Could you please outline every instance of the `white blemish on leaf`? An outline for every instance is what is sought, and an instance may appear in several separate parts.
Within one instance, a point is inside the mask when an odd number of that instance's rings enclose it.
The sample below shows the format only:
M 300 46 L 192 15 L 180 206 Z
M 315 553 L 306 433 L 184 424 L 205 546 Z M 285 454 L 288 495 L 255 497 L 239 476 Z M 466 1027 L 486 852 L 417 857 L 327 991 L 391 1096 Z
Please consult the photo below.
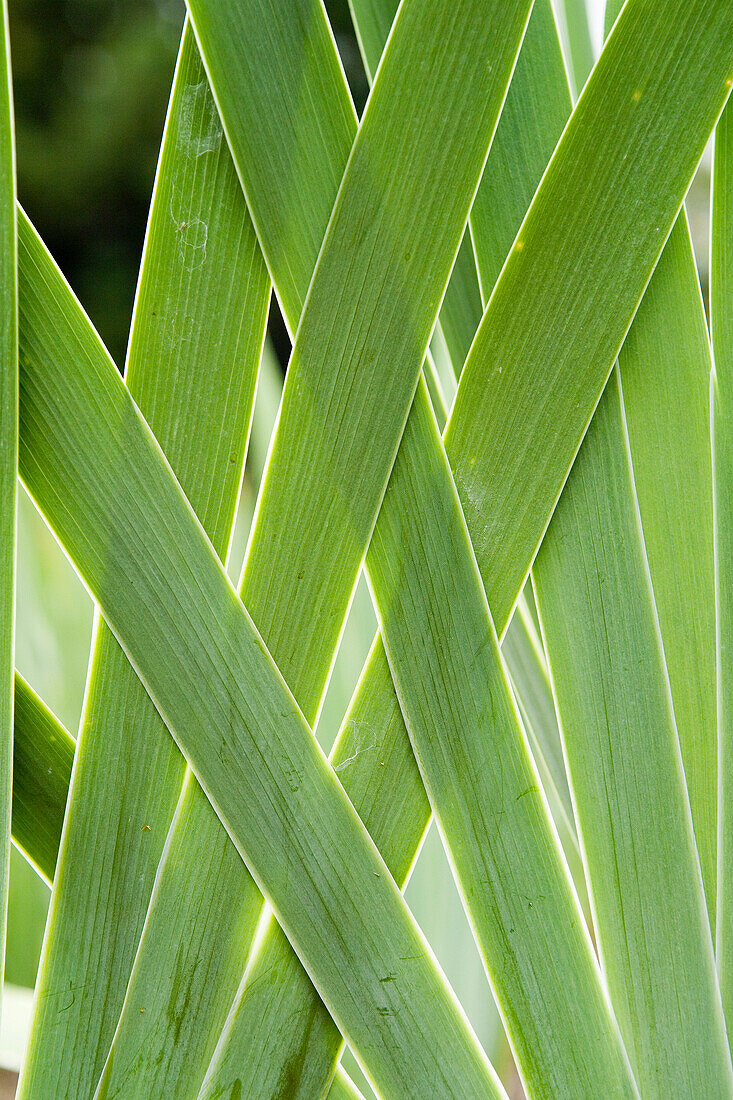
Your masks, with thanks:
M 182 95 L 178 127 L 178 143 L 189 156 L 197 157 L 210 152 L 216 152 L 221 144 L 222 129 L 217 110 L 206 81 L 186 87 Z

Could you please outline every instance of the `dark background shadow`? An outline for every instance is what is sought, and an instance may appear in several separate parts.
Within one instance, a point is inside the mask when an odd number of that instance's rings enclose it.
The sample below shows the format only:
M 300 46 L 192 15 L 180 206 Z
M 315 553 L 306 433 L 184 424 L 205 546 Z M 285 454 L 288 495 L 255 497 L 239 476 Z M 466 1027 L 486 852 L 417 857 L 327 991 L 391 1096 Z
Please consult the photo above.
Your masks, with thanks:
M 15 104 L 19 196 L 118 364 L 123 364 L 138 269 L 155 169 L 184 14 L 183 0 L 9 0 Z M 346 0 L 331 0 L 326 4 L 358 110 L 366 100 L 367 86 Z M 269 322 L 280 361 L 287 363 L 289 342 L 275 305 Z

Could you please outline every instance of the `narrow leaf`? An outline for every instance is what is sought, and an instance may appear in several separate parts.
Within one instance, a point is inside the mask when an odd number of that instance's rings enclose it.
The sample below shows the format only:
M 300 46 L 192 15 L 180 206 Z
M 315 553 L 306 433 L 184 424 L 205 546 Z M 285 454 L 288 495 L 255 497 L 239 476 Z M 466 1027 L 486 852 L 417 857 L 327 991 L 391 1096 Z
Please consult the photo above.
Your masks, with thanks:
M 448 7 L 440 0 L 406 0 L 394 25 L 341 185 L 298 329 L 245 567 L 247 606 L 289 682 L 291 655 L 280 651 L 277 625 L 293 619 L 300 642 L 298 660 L 310 667 L 315 696 L 297 694 L 309 716 L 319 702 L 345 614 L 342 592 L 353 588 L 405 422 L 433 325 L 459 245 L 531 6 L 527 0 L 487 4 L 482 0 L 463 0 Z M 190 5 L 203 55 L 268 264 L 288 316 L 295 316 L 279 272 L 287 234 L 278 233 L 280 218 L 267 223 L 262 212 L 274 199 L 266 156 L 240 138 L 243 131 L 264 145 L 260 115 L 272 118 L 283 97 L 290 127 L 301 122 L 300 141 L 308 131 L 290 82 L 275 91 L 270 80 L 238 79 L 244 54 L 256 57 L 249 31 L 249 4 L 195 2 Z M 309 187 L 301 173 L 284 172 L 301 210 Z M 340 408 L 349 394 L 349 428 L 327 411 Z M 302 212 L 313 237 L 317 219 Z M 257 109 L 257 124 L 244 114 Z M 331 522 L 342 511 L 349 521 Z M 317 583 L 327 571 L 329 585 Z
M 587 0 L 556 0 L 562 35 L 568 61 L 569 75 L 576 99 L 580 93 L 593 66 L 594 60 L 588 17 Z
M 695 267 L 689 244 L 685 249 L 684 214 L 681 225 L 674 229 L 660 263 L 659 283 L 653 280 L 639 310 L 656 314 L 631 331 L 620 360 L 628 363 L 627 411 L 644 529 L 667 656 L 710 912 L 714 920 L 715 866 L 715 701 L 713 696 L 711 486 L 706 400 L 709 351 Z M 549 156 L 571 104 L 557 41 L 552 32 L 550 2 L 536 3 L 492 150 L 491 164 L 496 156 L 498 171 L 484 175 L 472 212 L 472 229 L 484 290 L 492 284 L 521 222 L 521 211 L 541 177 L 543 158 Z M 690 646 L 683 626 L 690 603 L 696 607 L 695 646 Z M 670 376 L 668 359 L 673 348 L 677 363 Z M 670 399 L 671 386 L 679 396 Z
M 238 494 L 269 296 L 269 281 L 190 32 L 179 61 L 157 179 L 137 297 L 127 365 L 127 385 L 148 418 L 220 554 L 226 554 Z M 183 783 L 185 763 L 123 652 L 102 621 L 96 633 L 66 823 L 37 988 L 32 1034 L 19 1088 L 21 1098 L 47 1094 L 92 1095 L 104 1064 L 123 1002 L 158 864 Z M 230 857 L 240 883 L 249 881 L 240 860 Z
M 658 613 L 711 925 L 715 930 L 717 819 L 717 747 L 716 724 L 715 590 L 713 552 L 713 496 L 710 438 L 710 375 L 712 366 L 708 328 L 684 209 L 676 222 L 618 358 L 634 476 L 646 550 Z
M 188 774 L 170 830 L 103 1079 L 105 1088 L 97 1095 L 133 1097 L 195 1095 L 212 1055 L 218 1033 L 223 1027 L 242 973 L 242 961 L 253 941 L 261 914 L 261 894 L 192 773 Z M 187 882 L 184 898 L 169 888 L 170 882 Z
M 723 1003 L 729 1028 L 733 1028 L 733 651 L 733 585 L 731 581 L 731 563 L 733 559 L 733 394 L 733 310 L 730 305 L 733 287 L 733 110 L 729 105 L 723 115 L 715 134 L 712 204 L 710 296 L 710 315 L 714 360 L 712 387 L 716 562 L 719 772 L 717 957 Z
M 22 677 L 15 672 L 15 689 L 12 822 L 12 838 L 49 885 L 53 882 L 73 763 L 75 744 L 73 738 Z
M 283 1012 L 279 1017 L 277 1007 L 269 1011 L 268 997 L 255 995 L 255 989 L 261 990 L 260 978 L 274 967 L 293 984 L 293 999 L 286 1002 L 292 1014 L 294 1006 L 299 1006 L 305 1017 L 311 1019 L 305 1006 L 313 1003 L 313 992 L 307 980 L 289 958 L 288 946 L 274 928 L 263 941 L 267 948 L 262 948 L 250 971 L 250 979 L 242 993 L 235 1013 L 231 1020 L 226 1038 L 220 1046 L 207 1078 L 206 1085 L 202 1095 L 212 1096 L 217 1095 L 217 1090 L 236 1079 L 243 1066 L 257 1067 L 258 1073 L 262 1066 L 272 1073 L 272 1059 L 263 1057 L 260 1062 L 254 1054 L 259 1050 L 254 1036 L 259 1033 L 263 1041 L 270 1042 L 271 1037 L 276 1036 L 273 1046 L 286 1043 L 283 1023 L 277 1024 L 277 1020 L 286 1020 L 288 1015 Z M 392 727 L 381 719 L 375 723 L 375 734 L 368 724 L 369 707 L 365 698 L 358 700 L 358 711 L 368 717 L 355 733 L 353 725 L 347 725 L 345 739 L 337 743 L 336 749 L 343 753 L 342 761 L 349 766 L 338 774 L 359 809 L 363 804 L 366 810 L 372 813 L 376 828 L 380 822 L 381 807 L 377 802 L 377 793 L 372 794 L 368 788 L 369 778 L 377 782 L 377 791 L 381 789 L 389 805 L 388 799 L 395 796 L 395 788 L 383 773 L 378 777 L 372 772 L 373 760 L 370 750 L 373 745 L 379 745 L 381 754 L 378 760 L 389 760 L 391 753 L 386 745 L 380 740 L 382 733 L 393 729 L 395 736 L 405 737 L 397 722 Z M 377 645 L 362 680 L 358 695 L 371 691 L 379 703 L 378 714 L 383 715 L 389 713 L 389 704 L 385 694 L 391 690 L 388 681 L 383 678 L 384 660 Z M 457 451 L 457 457 L 464 467 L 469 467 L 476 484 L 483 479 L 482 492 L 494 491 L 498 481 L 493 475 L 494 468 L 491 463 L 475 462 L 476 456 L 483 454 L 489 445 L 485 439 L 483 445 L 477 445 L 473 454 Z M 411 804 L 406 800 L 402 804 L 406 811 L 404 819 L 406 840 L 411 836 L 421 836 L 425 821 L 424 812 L 418 796 Z M 398 882 L 402 882 L 411 865 L 414 849 L 407 848 L 401 851 L 394 845 L 398 835 L 394 832 L 390 834 L 390 847 L 389 858 L 395 860 L 390 865 Z M 555 354 L 563 353 L 562 335 L 557 328 L 554 314 L 540 315 L 535 314 L 534 325 L 549 335 L 551 347 L 554 342 Z M 629 52 L 630 43 L 642 53 L 647 39 L 632 31 L 627 37 L 623 38 L 611 52 L 612 59 Z M 507 536 L 511 541 L 518 538 L 521 542 L 521 528 L 512 525 L 525 519 L 523 513 L 516 510 L 514 498 L 509 505 L 515 512 L 507 512 Z M 540 420 L 541 432 L 546 432 L 557 439 L 557 406 L 546 408 Z M 474 542 L 479 545 L 486 526 L 485 517 L 473 508 L 469 510 L 469 530 L 471 523 L 475 524 Z M 622 179 L 626 171 L 623 165 L 624 153 L 624 143 L 612 144 L 614 171 Z M 598 88 L 597 98 L 605 102 L 614 96 L 621 100 L 623 96 L 612 82 L 608 88 Z M 329 1065 L 322 1048 L 316 1040 L 308 1049 L 316 1063 L 321 1059 L 324 1064 Z M 508 429 L 503 420 L 492 425 L 491 437 Z M 538 454 L 542 453 L 540 432 L 529 446 L 533 456 L 536 445 Z M 507 615 L 516 597 L 517 591 L 515 588 L 503 612 Z M 291 1049 L 300 1051 L 301 1065 L 303 1060 L 302 1049 L 293 1036 Z M 334 1036 L 331 1043 L 334 1058 L 338 1051 L 338 1042 Z M 548 205 L 544 216 L 550 223 L 554 213 Z M 525 308 L 531 312 L 534 308 L 532 299 L 525 301 Z M 590 118 L 596 107 L 592 100 L 586 117 Z M 611 240 L 614 224 L 604 225 Z M 523 576 L 532 558 L 526 555 Z M 483 420 L 481 430 L 485 432 L 489 420 Z M 574 170 L 575 166 L 568 161 L 566 165 L 568 171 Z M 265 1077 L 263 1068 L 262 1087 L 266 1095 Z M 374 834 L 383 852 L 387 854 L 378 836 Z M 513 443 L 511 463 L 513 468 L 515 447 Z M 366 774 L 363 782 L 359 774 L 363 768 Z M 616 214 L 619 218 L 626 212 L 619 209 Z M 554 503 L 554 499 L 548 502 L 548 513 Z M 304 1085 L 303 1096 L 308 1095 L 308 1086 Z M 468 362 L 474 360 L 475 345 Z M 569 104 L 569 96 L 565 89 L 565 101 Z M 506 464 L 508 460 L 506 456 L 502 456 L 502 463 Z M 406 760 L 406 755 L 399 754 L 398 759 Z M 615 302 L 607 308 L 616 310 Z M 277 1081 L 278 1070 L 275 1074 L 273 1084 Z M 561 440 L 562 446 L 567 445 L 567 440 Z M 505 616 L 501 625 L 506 626 Z M 475 463 L 471 467 L 472 456 Z M 348 749 L 340 747 L 348 744 Z M 650 270 L 653 263 L 653 258 L 650 262 Z M 680 150 L 680 154 L 687 150 Z
M 15 602 L 15 572 L 17 505 L 18 435 L 18 359 L 17 270 L 14 136 L 7 14 L 7 5 L 3 0 L 0 10 L 0 308 L 3 321 L 0 330 L 0 977 L 4 967 L 11 833 Z
M 440 312 L 440 324 L 455 375 L 459 375 L 482 315 L 481 299 L 477 281 L 476 264 L 469 232 L 466 231 L 457 255 Z M 398 8 L 398 0 L 350 0 L 355 29 L 367 75 L 371 83 L 374 78 Z M 430 378 L 426 372 L 426 382 Z
M 637 1095 L 626 1057 L 601 982 L 593 952 L 516 709 L 453 483 L 423 388 L 419 388 L 367 556 L 367 564 L 392 673 L 424 779 L 492 984 L 527 1093 L 540 1096 Z M 428 669 L 441 669 L 441 675 L 426 675 Z
M 434 1088 L 460 1097 L 504 1094 L 379 855 L 308 728 L 125 387 L 30 227 L 24 222 L 21 237 L 21 470 L 25 481 L 83 575 L 170 730 L 178 736 L 191 765 L 338 1023 L 382 1092 L 421 1095 Z
M 497 628 L 501 636 L 594 408 L 716 120 L 727 98 L 733 59 L 728 6 L 723 0 L 664 0 L 651 6 L 642 0 L 628 0 L 554 154 L 494 290 L 465 367 L 445 437 L 447 449 Z M 486 470 L 502 470 L 502 477 L 486 477 Z
M 471 213 L 471 224 L 482 295 L 485 301 L 489 299 L 545 170 L 570 115 L 572 103 L 550 0 L 536 0 L 493 143 L 488 164 L 475 198 Z
M 311 526 L 322 533 L 327 527 L 332 537 L 337 537 L 340 529 L 349 536 L 354 536 L 350 527 L 352 516 L 346 515 L 346 525 L 333 514 L 332 496 L 319 484 L 320 504 L 310 490 L 308 512 L 300 520 L 309 525 L 300 540 L 294 532 L 288 531 L 287 571 L 282 578 L 275 578 L 276 571 L 285 567 L 286 562 L 281 553 L 279 566 L 273 556 L 272 536 L 267 524 L 262 521 L 260 527 L 255 526 L 247 561 L 259 561 L 267 570 L 266 578 L 246 567 L 243 577 L 242 593 L 249 610 L 260 608 L 259 626 L 264 630 L 274 656 L 285 673 L 298 700 L 304 707 L 309 718 L 313 717 L 324 687 L 338 635 L 323 629 L 322 617 L 313 614 L 312 605 L 326 593 L 340 618 L 346 609 L 359 562 L 353 554 L 351 566 L 345 569 L 341 577 L 335 576 L 331 555 L 313 554 L 318 569 L 310 575 L 303 568 L 294 576 L 292 546 L 302 542 L 304 555 L 309 552 L 308 532 Z M 166 1004 L 166 990 L 177 982 L 177 973 L 167 966 L 165 979 L 160 976 L 161 960 L 166 957 L 155 945 L 164 942 L 174 912 L 182 923 L 184 918 L 180 905 L 180 869 L 184 861 L 184 850 L 188 860 L 201 869 L 195 883 L 187 882 L 186 907 L 192 912 L 200 911 L 208 894 L 208 879 L 203 864 L 215 863 L 226 847 L 226 837 L 221 833 L 218 846 L 212 849 L 211 838 L 217 830 L 203 821 L 207 807 L 201 802 L 201 826 L 178 836 L 171 834 L 164 864 L 160 874 L 124 1009 L 114 1044 L 111 1068 L 105 1076 L 106 1095 L 110 1097 L 121 1091 L 128 1097 L 136 1087 L 144 1096 L 152 1089 L 160 1089 L 164 1080 L 167 1088 L 171 1088 L 171 1066 L 179 1057 L 176 1050 L 178 1043 L 163 1044 L 166 1053 L 160 1053 L 157 1045 L 142 1042 L 142 1036 L 147 1030 L 146 1017 L 155 1013 L 138 1011 L 142 997 L 151 1009 L 151 989 L 156 1003 Z M 408 23 L 394 36 L 393 47 L 397 52 L 392 75 L 383 71 L 381 101 L 389 105 L 391 96 L 397 92 L 403 98 L 397 102 L 417 101 L 408 82 L 405 87 L 401 72 L 409 72 L 413 66 L 409 60 L 422 26 L 429 28 L 431 37 L 435 32 L 430 23 L 430 12 L 422 12 L 418 26 Z M 212 922 L 209 936 L 200 918 L 196 925 L 196 936 L 187 935 L 185 943 L 187 954 L 179 958 L 180 969 L 192 975 L 197 966 L 201 975 L 206 973 L 198 961 L 207 959 L 221 939 L 221 929 L 215 918 Z M 278 522 L 289 516 L 293 521 L 295 509 L 301 506 L 305 486 L 300 468 L 297 463 L 290 475 L 294 480 L 290 494 L 292 505 L 286 504 L 289 494 L 280 494 L 270 503 L 261 501 L 259 514 L 264 517 L 274 506 Z M 433 186 L 440 189 L 440 183 L 435 181 L 438 171 L 449 174 L 455 186 L 455 164 L 448 160 L 434 167 L 432 159 L 418 147 L 414 152 L 415 165 L 410 164 L 410 175 L 416 177 L 416 185 L 426 186 L 433 177 Z M 329 148 L 338 147 L 340 139 L 339 89 L 337 84 L 332 102 L 326 99 L 325 117 L 312 121 L 307 115 L 305 121 L 317 126 L 319 134 L 330 124 Z M 475 97 L 472 109 L 466 116 L 465 127 L 480 120 L 479 133 L 486 130 L 493 110 L 495 119 L 503 89 L 499 86 L 494 89 L 487 102 Z M 364 144 L 366 162 L 381 148 L 379 134 L 390 122 L 392 108 L 379 108 L 380 98 L 376 95 L 377 119 L 360 139 Z M 221 1024 L 211 1012 L 204 1014 L 204 1003 L 209 996 L 203 985 L 197 982 L 195 987 L 200 993 L 198 1019 L 202 1033 L 208 1038 L 199 1046 L 203 1057 L 209 1037 L 216 1035 Z M 310 26 L 306 52 L 333 48 L 322 13 Z M 367 417 L 368 403 L 363 409 L 355 399 L 349 410 L 356 426 L 352 432 L 340 424 L 340 430 L 346 438 L 358 438 L 369 421 L 372 431 L 374 427 L 373 418 Z M 470 135 L 474 144 L 472 169 L 470 162 L 464 171 L 466 181 L 462 186 L 469 201 L 485 154 Z M 371 331 L 372 338 L 379 330 L 379 324 L 394 324 L 393 304 L 383 292 L 375 307 L 376 320 Z M 444 286 L 457 241 L 453 241 L 438 264 L 432 264 L 431 275 L 438 278 L 441 269 Z M 279 288 L 282 302 L 288 302 L 288 280 L 298 268 L 295 248 L 291 247 L 287 254 L 288 274 Z M 379 378 L 392 379 L 394 363 L 385 357 L 375 365 L 374 378 L 368 380 L 374 389 Z M 254 219 L 261 233 L 269 210 L 274 188 L 270 183 L 262 209 L 254 208 Z M 296 456 L 303 448 L 303 429 L 296 421 L 292 439 L 285 449 L 285 454 Z M 425 329 L 421 338 L 425 343 L 435 317 L 435 304 L 426 299 L 422 323 Z M 382 271 L 377 267 L 372 277 L 376 285 L 385 274 L 391 278 L 392 256 L 384 250 L 381 256 Z M 311 213 L 311 220 L 297 239 L 303 254 L 308 254 L 309 240 L 308 229 L 318 221 L 318 206 Z M 187 1075 L 180 1074 L 174 1078 L 178 1096 L 196 1081 L 189 1064 Z M 279 95 L 271 94 L 268 98 L 269 119 L 283 120 L 278 114 Z M 280 580 L 280 596 L 264 601 L 261 592 L 263 585 L 270 591 L 276 579 Z M 357 201 L 364 192 L 359 172 L 352 165 L 354 183 L 352 189 Z M 255 184 L 245 177 L 245 186 L 257 196 L 260 165 L 253 165 Z M 460 232 L 467 212 L 467 203 L 464 214 L 453 212 L 454 236 Z M 447 58 L 441 58 L 440 62 L 449 85 L 456 80 Z M 498 34 L 496 27 L 482 19 L 482 34 L 489 36 Z M 282 255 L 277 241 L 269 258 L 271 266 L 276 265 Z M 454 32 L 451 50 L 463 54 L 462 39 Z M 437 99 L 432 109 L 436 126 L 444 106 Z M 323 81 L 323 73 L 340 72 L 337 63 L 335 67 L 326 65 L 318 74 L 319 81 Z M 358 472 L 356 467 L 351 468 L 347 459 L 345 467 L 335 471 L 338 478 L 346 470 L 349 474 Z M 289 366 L 288 376 L 293 387 L 296 374 L 294 360 Z M 243 968 L 248 941 L 239 939 Z M 377 436 L 370 439 L 371 453 L 378 457 Z M 304 296 L 304 288 L 298 288 L 299 293 L 291 297 L 297 306 Z M 259 118 L 257 135 L 260 142 L 264 140 L 264 126 Z M 275 53 L 289 58 L 287 41 Z M 386 168 L 397 177 L 401 166 L 391 166 L 387 162 Z M 290 96 L 296 77 L 292 74 L 286 85 Z M 248 100 L 249 86 L 245 84 L 245 95 L 237 100 L 237 109 L 241 107 L 241 99 Z M 225 970 L 230 983 L 235 972 L 233 964 Z M 334 176 L 331 195 L 336 196 L 339 178 Z M 286 314 L 294 331 L 298 318 Z M 428 129 L 421 139 L 425 146 L 431 138 Z M 287 433 L 281 412 L 279 432 Z M 387 449 L 388 461 L 393 457 L 394 442 Z M 286 198 L 277 205 L 281 211 L 288 205 Z M 476 18 L 474 6 L 469 4 L 466 9 Z M 419 368 L 420 356 L 413 362 L 413 371 Z M 196 851 L 192 851 L 192 837 L 197 837 Z M 517 17 L 502 15 L 502 22 L 511 17 L 516 25 Z M 334 490 L 340 494 L 346 491 L 340 484 Z M 430 230 L 428 220 L 423 223 L 423 232 Z M 470 20 L 461 33 L 470 33 Z M 450 234 L 452 221 L 448 219 L 446 232 Z M 260 83 L 256 82 L 255 94 L 260 94 Z M 425 210 L 420 217 L 429 218 L 429 210 Z M 252 162 L 248 160 L 245 164 L 245 174 Z M 345 183 L 342 195 L 350 193 Z M 409 116 L 402 125 L 410 127 Z M 333 480 L 334 469 L 326 472 Z M 489 84 L 494 85 L 497 78 L 492 76 Z M 305 97 L 303 101 L 308 106 L 311 97 Z M 349 151 L 345 146 L 344 165 Z M 489 133 L 485 133 L 483 141 L 488 142 Z M 412 79 L 419 79 L 419 74 L 414 72 Z M 162 1030 L 158 1028 L 158 1038 L 162 1038 Z M 297 338 L 302 339 L 303 325 Z M 205 891 L 194 889 L 199 884 Z M 400 186 L 404 186 L 404 178 L 400 178 Z M 222 987 L 227 984 L 222 975 Z M 344 386 L 344 378 L 337 384 Z M 337 104 L 331 112 L 331 103 Z M 410 395 L 404 390 L 403 398 Z M 475 177 L 471 184 L 471 171 Z M 457 84 L 451 93 L 456 94 Z M 352 126 L 355 133 L 355 118 Z M 407 363 L 410 358 L 408 347 Z
M 704 895 L 661 640 L 636 501 L 618 374 L 609 381 L 537 557 L 533 574 L 556 698 L 599 951 L 611 996 L 643 1097 L 728 1096 L 733 1082 Z

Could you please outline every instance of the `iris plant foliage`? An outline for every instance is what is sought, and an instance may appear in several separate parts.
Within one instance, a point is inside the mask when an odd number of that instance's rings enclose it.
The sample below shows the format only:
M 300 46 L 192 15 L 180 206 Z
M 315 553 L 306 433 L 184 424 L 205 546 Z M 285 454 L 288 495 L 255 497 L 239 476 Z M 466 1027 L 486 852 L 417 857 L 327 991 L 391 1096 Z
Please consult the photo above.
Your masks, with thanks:
M 733 9 L 719 0 L 610 0 L 604 48 L 595 63 L 583 3 L 565 0 L 351 0 L 352 16 L 372 92 L 358 119 L 321 0 L 189 0 L 154 188 L 124 371 L 118 369 L 15 196 L 8 34 L 0 104 L 0 852 L 5 885 L 11 839 L 53 889 L 19 1093 L 22 1100 L 61 1098 L 352 1098 L 362 1094 L 339 1062 L 347 1044 L 371 1088 L 382 1098 L 594 1098 L 733 1098 L 733 852 L 733 114 Z M 95 600 L 96 617 L 81 724 L 69 733 L 14 669 L 15 524 L 18 475 Z M 484 1049 L 402 894 L 434 817 L 514 1062 Z M 255 401 L 267 364 L 264 329 L 273 292 L 294 342 L 237 587 L 227 573 Z M 362 570 L 379 627 L 328 757 L 315 740 L 323 701 Z M 709 313 L 703 302 L 683 199 L 714 132 Z

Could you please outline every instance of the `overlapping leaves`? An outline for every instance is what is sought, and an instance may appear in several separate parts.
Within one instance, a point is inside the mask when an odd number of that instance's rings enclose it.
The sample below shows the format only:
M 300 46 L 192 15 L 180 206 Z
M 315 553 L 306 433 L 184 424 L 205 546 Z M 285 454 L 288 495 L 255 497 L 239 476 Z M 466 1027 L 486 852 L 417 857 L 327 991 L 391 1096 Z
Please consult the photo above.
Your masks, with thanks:
M 254 624 L 232 591 L 178 483 L 83 315 L 26 221 L 21 234 L 21 469 L 26 482 L 87 582 L 122 649 L 195 772 L 185 787 L 121 1020 L 144 1016 L 146 989 L 134 976 L 165 966 L 163 946 L 149 948 L 154 921 L 184 888 L 193 843 L 221 850 L 249 883 L 240 855 L 276 914 L 249 969 L 203 1090 L 212 1097 L 243 1079 L 225 1080 L 237 1029 L 247 1038 L 248 1095 L 269 1095 L 271 1074 L 295 1096 L 329 1087 L 340 1040 L 331 1017 L 385 1095 L 477 1095 L 501 1091 L 394 884 L 406 877 L 429 813 L 422 782 L 438 817 L 529 1094 L 632 1095 L 636 1089 L 585 935 L 559 847 L 510 692 L 495 633 L 504 630 L 603 387 L 730 86 L 732 55 L 725 4 L 630 0 L 562 138 L 520 230 L 508 191 L 501 218 L 506 249 L 515 240 L 469 354 L 445 437 L 451 473 L 421 384 L 379 519 L 377 513 L 520 39 L 529 6 L 404 3 L 339 191 L 356 124 L 320 4 L 299 3 L 299 20 L 277 17 L 283 40 L 263 53 L 251 45 L 267 4 L 212 4 L 195 0 L 193 21 L 257 235 L 296 341 L 241 588 Z M 606 395 L 538 560 L 540 602 L 599 942 L 615 1011 L 639 1083 L 729 1093 L 731 1076 L 699 871 L 636 505 L 619 398 Z M 578 749 L 596 689 L 624 698 L 623 678 L 608 661 L 578 680 L 574 654 L 594 654 L 593 632 L 622 600 L 572 604 L 589 636 L 564 633 L 568 581 L 554 547 L 570 540 L 585 557 L 610 531 L 619 533 L 619 564 L 591 574 L 602 586 L 613 572 L 632 606 L 634 629 L 616 635 L 613 656 L 623 662 L 645 657 L 647 728 L 654 732 L 653 797 L 666 806 L 668 852 L 649 842 L 686 899 L 683 931 L 661 921 L 646 956 L 631 936 L 628 964 L 611 945 L 622 921 L 598 905 L 608 859 L 616 858 L 622 909 L 635 840 L 614 833 L 632 801 L 609 802 L 611 841 L 593 845 L 607 763 Z M 319 751 L 294 699 L 314 720 L 348 602 L 376 518 L 368 562 L 396 692 L 380 641 L 376 643 L 334 753 L 339 779 Z M 681 1015 L 670 1027 L 691 1041 L 661 1066 L 628 981 L 644 1004 L 669 978 L 664 944 L 687 968 L 671 977 Z M 466 319 L 476 307 L 469 241 L 465 237 L 443 327 L 453 351 L 467 344 Z M 189 274 L 207 259 L 208 227 L 173 190 L 182 266 Z M 471 223 L 486 297 L 501 264 L 487 253 L 480 198 L 502 181 L 501 128 Z M 532 66 L 520 62 L 503 118 L 527 142 Z M 298 1070 L 270 1042 L 306 1008 L 310 1023 Z M 121 1027 L 98 1094 L 150 1095 L 150 1077 L 115 1079 Z M 405 826 L 377 835 L 386 797 L 406 811 Z M 606 712 L 610 741 L 639 726 L 638 714 Z M 467 88 L 473 105 L 440 131 L 441 111 Z M 180 959 L 184 983 L 215 941 L 205 938 Z M 261 1013 L 249 991 L 267 973 L 277 978 Z M 508 792 L 517 794 L 506 822 L 482 815 Z M 504 47 L 487 76 L 476 36 Z M 381 32 L 365 25 L 362 37 L 372 72 Z M 384 736 L 375 759 L 361 738 L 371 722 Z M 677 292 L 672 284 L 652 322 L 658 332 Z M 289 134 L 287 163 L 271 155 L 276 133 Z M 539 5 L 529 29 L 542 26 L 552 27 L 549 5 Z M 553 962 L 574 941 L 560 975 L 531 961 Z M 479 764 L 500 729 L 506 749 Z M 198 897 L 216 894 L 216 877 L 200 877 Z M 631 769 L 645 747 L 625 737 Z M 574 503 L 596 495 L 601 503 L 588 515 Z M 528 168 L 520 216 L 537 181 Z M 573 1023 L 561 997 L 584 1007 Z M 429 68 L 431 97 L 415 98 Z M 462 177 L 444 198 L 457 157 Z M 639 913 L 662 903 L 652 888 Z M 384 852 L 382 863 L 354 807 Z M 576 40 L 576 78 L 583 66 L 582 41 Z M 325 119 L 336 137 L 318 145 Z M 105 660 L 96 680 L 106 701 Z M 388 3 L 373 26 L 390 24 Z M 320 1068 L 303 1077 L 307 1054 Z

